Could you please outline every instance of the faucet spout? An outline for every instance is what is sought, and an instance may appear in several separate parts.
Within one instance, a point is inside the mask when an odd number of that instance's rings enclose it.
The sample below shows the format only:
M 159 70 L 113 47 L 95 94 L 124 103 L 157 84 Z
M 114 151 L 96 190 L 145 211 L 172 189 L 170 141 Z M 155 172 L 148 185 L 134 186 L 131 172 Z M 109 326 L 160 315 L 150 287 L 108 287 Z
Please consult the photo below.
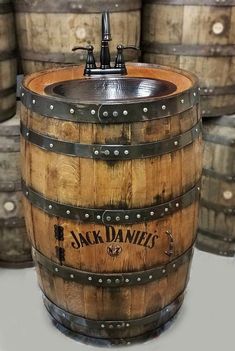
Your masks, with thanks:
M 103 70 L 108 69 L 111 67 L 110 64 L 110 58 L 109 41 L 111 41 L 112 40 L 110 30 L 110 20 L 109 13 L 108 11 L 104 11 L 102 15 L 102 39 L 101 44 L 100 63 L 100 68 Z
M 112 40 L 110 26 L 110 18 L 109 13 L 108 11 L 104 11 L 102 15 L 102 41 L 110 41 Z

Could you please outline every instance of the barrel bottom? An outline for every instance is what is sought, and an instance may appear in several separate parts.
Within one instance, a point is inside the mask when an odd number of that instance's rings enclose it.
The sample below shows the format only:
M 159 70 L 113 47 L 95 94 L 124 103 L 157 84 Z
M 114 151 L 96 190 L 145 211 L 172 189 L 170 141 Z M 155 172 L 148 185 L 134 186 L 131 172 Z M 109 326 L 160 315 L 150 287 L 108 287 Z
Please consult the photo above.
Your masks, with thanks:
M 224 241 L 207 237 L 203 234 L 199 232 L 198 231 L 198 235 L 196 243 L 196 248 L 202 251 L 208 252 L 209 253 L 226 257 L 235 257 L 235 243 L 224 242 Z
M 184 292 L 172 302 L 161 310 L 147 317 L 149 320 L 148 324 L 143 323 L 146 317 L 123 321 L 102 321 L 88 320 L 70 313 L 62 309 L 53 303 L 43 294 L 43 298 L 45 306 L 52 320 L 54 326 L 65 335 L 77 341 L 96 346 L 104 347 L 117 346 L 125 346 L 146 341 L 157 337 L 169 327 L 170 327 L 182 305 L 184 298 Z
M 34 267 L 34 262 L 29 260 L 30 261 L 14 262 L 0 261 L 0 267 L 3 268 L 15 269 L 30 268 Z

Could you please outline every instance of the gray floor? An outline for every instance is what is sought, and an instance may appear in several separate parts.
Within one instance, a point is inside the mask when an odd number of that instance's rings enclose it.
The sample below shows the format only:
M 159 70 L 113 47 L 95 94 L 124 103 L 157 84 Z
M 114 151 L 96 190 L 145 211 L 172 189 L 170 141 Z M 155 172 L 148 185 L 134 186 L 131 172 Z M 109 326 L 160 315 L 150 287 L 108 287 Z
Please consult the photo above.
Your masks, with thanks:
M 130 350 L 166 351 L 175 350 L 186 351 L 211 350 L 215 351 L 228 350 L 234 350 L 235 330 L 234 316 L 235 312 L 235 259 L 220 257 L 196 251 L 192 268 L 191 277 L 184 305 L 175 322 L 169 329 L 158 338 L 147 343 L 121 349 Z M 34 268 L 22 270 L 12 270 L 0 269 L 0 351 L 40 351 L 44 350 L 63 351 L 73 351 L 100 350 L 97 348 L 84 345 L 67 338 L 53 327 L 42 304 L 41 295 L 36 280 Z

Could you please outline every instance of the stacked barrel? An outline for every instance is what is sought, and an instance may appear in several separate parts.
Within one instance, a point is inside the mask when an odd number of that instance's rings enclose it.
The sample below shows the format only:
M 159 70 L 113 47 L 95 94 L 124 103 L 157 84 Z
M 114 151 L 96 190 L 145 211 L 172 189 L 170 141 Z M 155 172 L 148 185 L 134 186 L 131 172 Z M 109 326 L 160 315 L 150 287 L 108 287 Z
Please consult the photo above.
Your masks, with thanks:
M 118 0 L 98 0 L 94 1 L 80 0 L 66 1 L 68 0 L 58 0 L 54 1 L 48 0 L 33 1 L 29 0 L 15 0 L 17 36 L 23 72 L 26 74 L 44 69 L 63 65 L 84 63 L 86 59 L 86 52 L 73 53 L 72 49 L 75 45 L 84 46 L 92 42 L 96 50 L 99 46 L 101 41 L 100 22 L 100 15 L 105 10 L 111 11 L 111 18 L 112 32 L 115 36 L 115 40 L 111 45 L 111 55 L 114 60 L 117 50 L 115 46 L 116 42 L 139 46 L 140 42 L 141 10 L 141 0 L 132 0 L 128 1 Z M 129 51 L 124 55 L 128 61 L 136 61 L 137 57 L 136 52 Z
M 234 160 L 234 130 L 235 96 L 235 34 L 234 27 L 235 1 L 231 0 L 144 0 L 143 13 L 142 38 L 143 60 L 147 62 L 170 65 L 190 70 L 200 77 L 202 111 L 205 143 L 203 176 L 202 181 L 202 197 L 200 215 L 198 247 L 204 250 L 232 257 L 235 253 L 235 233 L 233 224 L 235 211 L 235 194 L 234 181 L 235 177 Z
M 9 0 L 0 0 L 0 96 L 0 196 L 0 266 L 5 267 L 27 267 L 32 264 L 31 249 L 27 236 L 24 220 L 21 194 L 20 157 L 20 129 L 19 112 L 16 113 L 16 80 L 17 66 L 16 51 L 15 28 L 12 2 Z

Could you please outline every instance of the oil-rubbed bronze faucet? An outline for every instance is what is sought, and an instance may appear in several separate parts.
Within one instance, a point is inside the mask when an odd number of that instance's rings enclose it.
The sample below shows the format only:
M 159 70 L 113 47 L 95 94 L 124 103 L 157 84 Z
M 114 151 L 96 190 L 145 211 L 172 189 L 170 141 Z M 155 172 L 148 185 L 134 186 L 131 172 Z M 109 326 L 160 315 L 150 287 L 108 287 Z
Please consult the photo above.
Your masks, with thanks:
M 109 12 L 105 11 L 102 15 L 102 36 L 100 56 L 100 67 L 97 68 L 94 55 L 94 48 L 91 44 L 85 47 L 75 47 L 72 49 L 73 51 L 80 50 L 86 50 L 87 52 L 86 67 L 85 65 L 84 76 L 98 75 L 117 74 L 123 75 L 127 74 L 123 51 L 126 49 L 131 49 L 138 50 L 138 48 L 134 46 L 124 46 L 120 44 L 117 47 L 117 53 L 114 67 L 111 67 L 110 58 L 109 41 L 112 41 L 110 26 L 110 21 Z

